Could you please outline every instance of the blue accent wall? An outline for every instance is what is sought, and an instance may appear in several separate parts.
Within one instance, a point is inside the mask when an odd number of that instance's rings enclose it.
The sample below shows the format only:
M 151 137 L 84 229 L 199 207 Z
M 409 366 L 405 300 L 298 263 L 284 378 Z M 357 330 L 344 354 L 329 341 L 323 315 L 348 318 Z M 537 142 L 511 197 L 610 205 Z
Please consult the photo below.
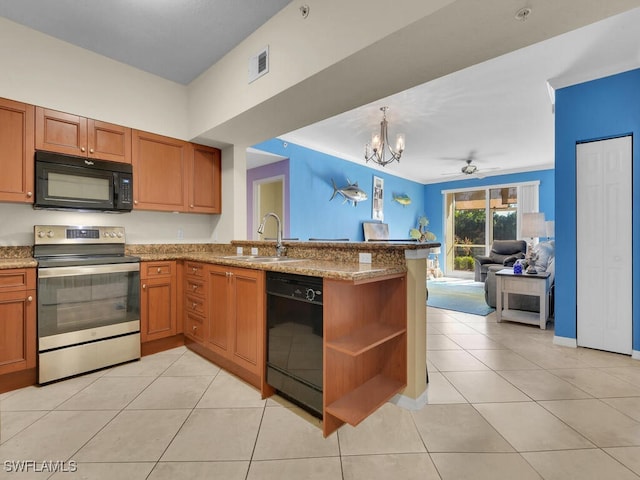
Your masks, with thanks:
M 430 229 L 440 241 L 444 243 L 444 234 L 445 230 L 444 219 L 443 190 L 470 189 L 475 188 L 526 182 L 539 181 L 539 211 L 545 213 L 545 220 L 555 220 L 555 174 L 553 169 L 501 175 L 482 178 L 475 178 L 424 185 L 425 212 L 430 221 Z M 444 260 L 444 250 L 439 259 L 441 266 Z
M 555 117 L 556 139 L 556 278 L 555 322 L 556 336 L 576 339 L 576 300 L 577 296 L 576 251 L 576 142 L 608 138 L 632 134 L 635 140 L 640 138 L 640 70 L 632 71 L 561 89 L 556 92 L 556 112 Z M 639 155 L 639 141 L 633 141 L 633 148 L 633 251 L 638 253 L 640 246 L 640 194 L 639 181 L 640 170 L 637 166 Z M 633 349 L 640 352 L 640 256 L 634 255 L 633 263 Z
M 384 222 L 389 225 L 390 238 L 401 239 L 408 238 L 408 230 L 415 227 L 419 216 L 424 215 L 424 185 L 392 175 L 393 163 L 387 167 L 389 173 L 369 168 L 363 163 L 359 164 L 277 139 L 272 139 L 254 146 L 254 148 L 289 158 L 290 202 L 290 236 L 306 240 L 310 238 L 347 238 L 352 241 L 364 241 L 362 222 L 372 220 L 373 176 L 384 178 Z M 355 183 L 368 194 L 368 199 L 354 207 L 351 202 L 344 203 L 341 194 L 330 200 L 333 193 L 332 178 L 340 188 L 347 186 L 347 180 Z M 394 194 L 406 194 L 413 200 L 409 206 L 403 206 L 392 199 Z

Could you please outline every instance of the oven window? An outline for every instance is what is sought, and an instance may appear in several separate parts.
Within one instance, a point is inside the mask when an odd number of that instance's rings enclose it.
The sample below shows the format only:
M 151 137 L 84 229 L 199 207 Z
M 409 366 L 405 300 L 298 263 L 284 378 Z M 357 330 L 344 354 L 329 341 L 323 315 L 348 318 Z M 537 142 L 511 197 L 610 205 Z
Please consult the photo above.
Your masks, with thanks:
M 87 200 L 99 200 L 110 201 L 111 186 L 109 178 L 105 178 L 73 175 L 53 172 L 48 172 L 48 197 L 69 198 Z
M 139 320 L 139 272 L 102 273 L 97 274 L 40 278 L 38 285 L 38 336 L 43 337 Z

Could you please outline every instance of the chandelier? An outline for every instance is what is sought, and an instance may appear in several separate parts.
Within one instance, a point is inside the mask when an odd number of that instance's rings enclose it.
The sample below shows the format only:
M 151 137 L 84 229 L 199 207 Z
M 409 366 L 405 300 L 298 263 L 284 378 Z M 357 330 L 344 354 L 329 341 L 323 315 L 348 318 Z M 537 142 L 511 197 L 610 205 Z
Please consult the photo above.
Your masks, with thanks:
M 383 167 L 394 161 L 399 161 L 405 147 L 405 137 L 403 133 L 396 136 L 396 147 L 394 151 L 389 144 L 388 137 L 388 123 L 386 119 L 386 112 L 389 108 L 385 106 L 380 108 L 383 113 L 383 118 L 380 124 L 380 133 L 373 132 L 371 143 L 367 143 L 365 147 L 365 159 L 367 164 L 370 160 Z M 390 153 L 390 158 L 385 158 L 385 145 Z

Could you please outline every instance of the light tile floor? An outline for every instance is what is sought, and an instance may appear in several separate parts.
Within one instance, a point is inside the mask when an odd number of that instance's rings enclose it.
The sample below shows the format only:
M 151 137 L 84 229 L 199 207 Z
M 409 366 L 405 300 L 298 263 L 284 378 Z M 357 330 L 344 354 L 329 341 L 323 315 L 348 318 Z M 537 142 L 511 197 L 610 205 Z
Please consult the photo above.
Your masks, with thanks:
M 355 428 L 346 425 L 325 440 L 318 421 L 278 397 L 264 401 L 256 390 L 183 347 L 146 357 L 139 361 L 46 386 L 20 389 L 0 396 L 0 479 L 216 479 L 232 480 L 367 479 L 550 479 L 640 479 L 640 361 L 625 356 L 590 350 L 554 346 L 552 327 L 544 332 L 536 327 L 512 323 L 497 324 L 493 315 L 482 317 L 429 308 L 428 313 L 428 405 L 418 411 L 409 411 L 388 403 Z M 76 473 L 11 472 L 20 460 L 33 460 L 42 471 L 44 461 L 76 461 Z

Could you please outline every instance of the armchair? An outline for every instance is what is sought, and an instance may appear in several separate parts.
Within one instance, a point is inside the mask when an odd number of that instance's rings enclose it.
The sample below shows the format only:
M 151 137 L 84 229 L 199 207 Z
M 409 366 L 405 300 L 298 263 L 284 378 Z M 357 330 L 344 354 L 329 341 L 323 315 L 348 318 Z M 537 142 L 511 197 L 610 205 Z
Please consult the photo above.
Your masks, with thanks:
M 527 246 L 525 240 L 495 240 L 492 245 L 489 256 L 478 256 L 474 257 L 475 265 L 475 281 L 483 283 L 486 279 L 490 266 L 510 267 L 513 266 L 516 260 L 524 258 L 526 253 Z

